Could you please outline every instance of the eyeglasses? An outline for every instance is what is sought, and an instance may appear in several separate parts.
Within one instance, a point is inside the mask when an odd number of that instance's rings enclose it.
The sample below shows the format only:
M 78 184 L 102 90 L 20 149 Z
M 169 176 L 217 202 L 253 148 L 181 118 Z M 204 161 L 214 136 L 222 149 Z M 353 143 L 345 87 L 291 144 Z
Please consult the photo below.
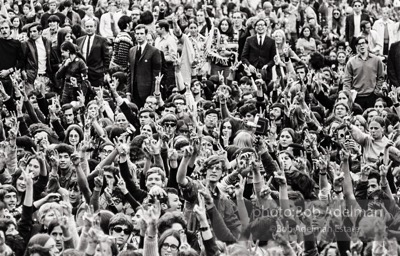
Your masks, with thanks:
M 176 125 L 176 123 L 172 122 L 166 122 L 165 121 L 164 126 L 169 127 L 175 127 Z
M 178 246 L 173 244 L 163 243 L 161 246 L 162 249 L 167 250 L 169 247 L 171 250 L 172 251 L 176 251 L 178 250 Z
M 362 42 L 358 42 L 357 46 L 358 45 L 362 45 L 367 43 L 364 41 Z
M 333 13 L 333 15 L 340 15 L 340 13 Z
M 262 24 L 257 24 L 256 27 L 265 27 L 267 25 L 260 23 Z
M 114 227 L 113 230 L 117 233 L 121 233 L 123 231 L 125 235 L 128 235 L 132 232 L 128 229 L 124 229 L 120 227 Z

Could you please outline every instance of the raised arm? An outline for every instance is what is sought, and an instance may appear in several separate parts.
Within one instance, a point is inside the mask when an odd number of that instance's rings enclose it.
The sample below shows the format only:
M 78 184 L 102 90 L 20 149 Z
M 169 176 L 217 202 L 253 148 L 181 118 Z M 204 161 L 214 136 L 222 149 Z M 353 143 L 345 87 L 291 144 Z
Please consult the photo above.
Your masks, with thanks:
M 351 179 L 349 164 L 350 153 L 348 151 L 342 150 L 341 153 L 341 159 L 342 161 L 341 166 L 341 170 L 344 174 L 343 188 L 343 192 L 345 199 L 347 209 L 350 210 L 350 218 L 353 224 L 355 224 L 358 216 L 357 216 L 356 212 L 361 212 L 361 208 L 356 200 L 353 190 L 352 177 Z
M 185 186 L 188 184 L 188 180 L 186 176 L 187 174 L 187 169 L 191 158 L 193 153 L 193 148 L 190 146 L 184 148 L 184 155 L 178 168 L 177 178 L 176 176 L 177 181 L 180 186 Z

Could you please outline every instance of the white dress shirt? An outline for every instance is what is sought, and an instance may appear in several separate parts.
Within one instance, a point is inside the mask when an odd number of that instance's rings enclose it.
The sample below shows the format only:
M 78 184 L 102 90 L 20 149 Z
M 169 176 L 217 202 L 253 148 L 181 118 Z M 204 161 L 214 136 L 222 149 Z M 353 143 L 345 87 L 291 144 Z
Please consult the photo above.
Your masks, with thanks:
M 35 42 L 36 47 L 38 56 L 38 74 L 46 74 L 46 64 L 47 56 L 45 47 L 42 37 L 39 37 Z
M 361 22 L 361 12 L 358 16 L 355 12 L 354 15 L 354 36 L 359 36 L 361 32 L 360 26 Z
M 82 50 L 83 56 L 86 58 L 90 52 L 91 49 L 93 45 L 94 39 L 94 34 L 92 35 L 87 35 L 87 36 L 84 43 Z M 89 53 L 87 51 L 87 45 L 89 40 L 88 40 L 90 37 Z

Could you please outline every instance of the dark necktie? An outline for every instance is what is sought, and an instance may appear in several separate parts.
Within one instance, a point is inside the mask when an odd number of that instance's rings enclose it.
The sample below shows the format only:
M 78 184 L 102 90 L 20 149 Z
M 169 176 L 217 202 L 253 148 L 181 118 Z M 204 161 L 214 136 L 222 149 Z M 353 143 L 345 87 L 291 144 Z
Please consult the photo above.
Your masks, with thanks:
M 137 55 L 137 60 L 139 60 L 141 56 L 142 52 L 141 53 L 141 48 L 142 47 L 138 46 Z
M 115 21 L 113 17 L 113 15 L 114 14 L 110 13 L 111 24 L 111 28 L 113 35 L 113 37 L 116 37 L 118 33 L 117 32 Z
M 262 46 L 262 36 L 260 34 L 259 39 L 259 46 Z
M 90 36 L 88 36 L 87 39 L 87 44 L 86 55 L 86 59 L 87 61 L 90 51 Z

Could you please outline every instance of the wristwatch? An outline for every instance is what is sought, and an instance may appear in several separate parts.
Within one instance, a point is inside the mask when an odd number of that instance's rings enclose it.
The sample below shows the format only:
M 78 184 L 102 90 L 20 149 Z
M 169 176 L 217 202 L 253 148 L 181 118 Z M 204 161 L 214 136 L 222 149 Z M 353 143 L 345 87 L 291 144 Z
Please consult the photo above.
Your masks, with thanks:
M 210 227 L 200 227 L 199 230 L 200 232 L 204 232 L 210 229 L 208 228 Z

